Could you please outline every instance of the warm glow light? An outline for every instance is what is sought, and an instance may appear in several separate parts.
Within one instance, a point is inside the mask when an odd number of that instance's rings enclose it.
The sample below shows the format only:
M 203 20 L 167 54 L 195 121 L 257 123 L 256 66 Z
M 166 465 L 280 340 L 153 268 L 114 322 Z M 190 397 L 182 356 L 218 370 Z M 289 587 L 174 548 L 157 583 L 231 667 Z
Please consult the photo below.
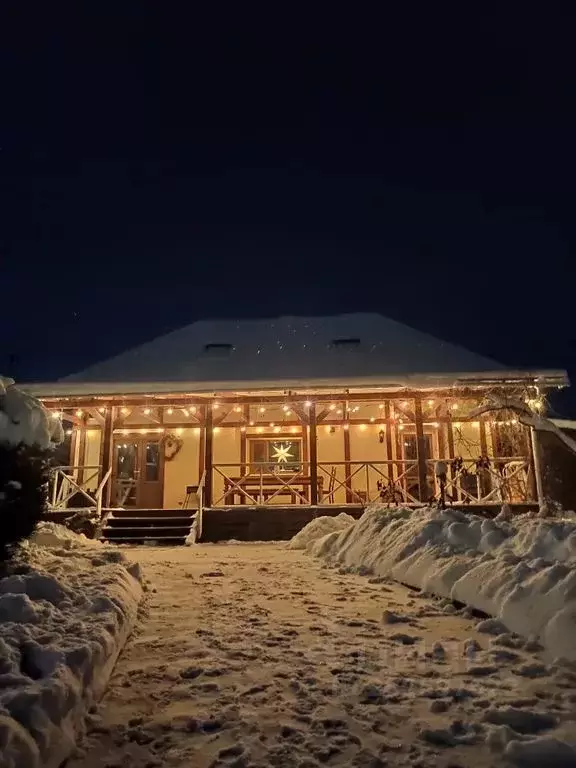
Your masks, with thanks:
M 59 411 L 54 411 L 52 414 L 52 418 L 55 419 L 57 419 L 61 417 L 61 412 Z
M 285 404 L 282 408 L 282 409 L 285 413 L 288 409 L 288 406 L 286 405 Z
M 167 413 L 168 415 L 172 415 L 173 413 L 173 409 L 174 408 L 170 407 L 167 409 Z
M 249 426 L 254 426 L 254 421 L 250 421 L 249 424 Z
M 177 428 L 175 431 L 177 435 L 179 435 L 183 434 L 183 429 L 181 428 Z
M 371 417 L 370 420 L 371 423 L 374 423 L 375 421 L 375 417 Z
M 236 413 L 240 413 L 242 410 L 243 409 L 239 406 L 236 406 L 234 409 L 234 410 Z
M 163 433 L 165 431 L 163 427 L 161 427 L 156 429 L 156 432 L 161 433 Z
M 258 427 L 256 431 L 258 432 L 256 433 L 261 433 L 263 432 L 263 428 L 262 427 Z
M 122 429 L 121 432 L 121 434 L 126 435 L 129 433 L 129 430 L 125 429 Z
M 190 409 L 191 413 L 196 413 L 196 409 L 197 410 L 195 406 L 190 406 L 192 407 Z
M 72 429 L 67 429 L 66 431 L 66 435 L 68 436 L 72 435 Z
M 348 424 L 344 424 L 343 428 L 346 430 L 350 429 L 349 428 L 349 425 Z
M 338 415 L 341 415 L 342 413 L 342 409 L 338 409 L 337 412 Z
M 214 402 L 212 406 L 213 410 L 217 410 L 220 406 L 219 407 L 219 403 Z
M 328 433 L 330 433 L 331 427 L 328 425 L 325 426 L 325 431 Z
M 336 405 L 334 404 L 330 404 L 329 409 L 330 410 L 332 411 L 336 409 Z
M 259 408 L 259 412 L 262 413 L 264 413 L 266 409 L 264 409 L 266 408 L 262 406 Z
M 298 429 L 297 427 L 292 427 L 290 431 L 291 431 L 292 435 L 293 434 L 297 433 Z
M 146 415 L 150 415 L 151 411 L 151 409 L 149 408 L 145 408 L 143 412 Z
M 141 429 L 138 431 L 142 434 L 146 434 L 147 430 L 145 429 Z
M 433 424 L 432 422 L 432 426 L 437 428 L 438 426 L 439 428 L 439 424 L 438 422 L 434 422 Z
M 454 423 L 454 427 L 456 428 L 460 428 L 461 427 L 461 423 L 457 422 L 459 423 Z
M 106 412 L 106 408 L 105 407 L 101 407 L 98 409 L 100 413 L 104 413 Z
M 470 423 L 473 425 L 471 426 L 478 427 L 480 426 L 480 422 L 476 421 Z
M 214 427 L 213 431 L 215 435 L 216 434 L 220 432 L 220 427 Z
M 399 425 L 399 430 L 404 430 L 404 425 L 400 424 L 402 425 Z
M 307 401 L 303 404 L 308 408 L 311 407 L 312 404 L 311 401 Z
M 272 428 L 276 425 L 274 424 L 276 423 L 272 422 L 268 425 Z
M 287 416 L 290 416 L 292 412 L 291 410 L 287 410 L 286 413 Z
M 454 403 L 451 405 L 451 409 L 456 410 L 458 409 L 459 405 L 458 403 Z
M 240 429 L 241 432 L 245 432 L 246 431 L 246 427 L 244 426 L 243 425 Z
M 408 401 L 402 401 L 401 405 L 403 406 L 401 407 L 407 407 L 408 405 Z
M 367 429 L 367 425 L 365 424 L 360 424 L 359 427 L 360 431 L 365 431 Z
M 189 417 L 189 413 L 188 409 L 184 408 L 182 410 L 183 414 L 187 417 Z
M 127 415 L 129 413 L 129 409 L 125 407 L 123 407 L 122 409 L 121 407 L 121 412 L 123 415 Z
M 378 407 L 381 411 L 384 407 L 384 404 L 380 403 Z
M 434 400 L 430 399 L 432 400 L 428 400 L 427 403 L 430 407 L 431 406 L 434 404 Z
M 275 427 L 274 432 L 276 433 L 280 433 L 281 429 L 280 427 Z
M 79 410 L 76 410 L 76 415 L 77 417 L 81 417 L 83 415 L 83 411 L 81 409 L 77 409 Z

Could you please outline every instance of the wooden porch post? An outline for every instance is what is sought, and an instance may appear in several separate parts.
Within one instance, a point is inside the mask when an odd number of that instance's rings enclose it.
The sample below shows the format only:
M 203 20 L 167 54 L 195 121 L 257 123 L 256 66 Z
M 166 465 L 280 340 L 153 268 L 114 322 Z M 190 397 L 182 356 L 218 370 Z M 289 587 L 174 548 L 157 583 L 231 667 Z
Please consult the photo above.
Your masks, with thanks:
M 86 427 L 87 415 L 83 414 L 77 431 L 78 437 L 78 463 L 81 467 L 74 473 L 79 484 L 83 483 L 85 476 L 84 466 L 86 462 Z
M 542 474 L 542 467 L 540 445 L 539 439 L 536 431 L 532 426 L 530 429 L 530 438 L 532 458 L 532 465 L 534 469 L 536 488 L 537 501 L 540 507 L 545 506 L 545 498 Z
M 209 508 L 212 503 L 213 462 L 213 418 L 212 403 L 206 405 L 206 413 L 204 422 L 205 438 L 205 457 L 204 468 L 206 475 L 204 493 L 204 505 Z
M 349 477 L 351 471 L 351 467 L 350 463 L 351 459 L 350 438 L 349 429 L 347 428 L 348 422 L 347 421 L 342 425 L 344 449 L 344 458 L 345 464 L 344 466 L 345 478 Z M 348 479 L 345 483 L 346 503 L 352 503 L 353 499 L 351 489 L 348 484 Z M 342 407 L 344 419 L 347 415 L 347 403 L 343 402 Z
M 310 466 L 310 501 L 311 505 L 318 505 L 318 477 L 317 454 L 317 423 L 316 404 L 314 403 L 310 406 L 309 417 L 309 432 L 310 444 L 309 448 Z
M 419 485 L 419 496 L 421 502 L 427 502 L 427 483 L 426 444 L 423 426 L 422 405 L 421 400 L 418 396 L 414 401 L 415 426 L 417 442 L 418 471 Z
M 106 411 L 102 433 L 101 458 L 101 473 L 100 482 L 104 476 L 113 465 L 113 436 L 115 413 L 115 407 L 109 406 Z M 103 507 L 110 507 L 112 498 L 112 493 L 113 477 L 111 476 L 103 491 L 102 503 Z

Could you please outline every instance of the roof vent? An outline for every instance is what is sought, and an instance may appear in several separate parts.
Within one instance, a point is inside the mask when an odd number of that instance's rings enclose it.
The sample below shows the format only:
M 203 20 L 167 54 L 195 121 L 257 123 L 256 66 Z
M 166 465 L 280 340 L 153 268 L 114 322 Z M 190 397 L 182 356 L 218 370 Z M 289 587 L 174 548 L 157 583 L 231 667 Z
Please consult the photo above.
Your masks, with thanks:
M 203 355 L 209 357 L 218 358 L 229 357 L 234 348 L 233 344 L 221 343 L 211 343 L 204 345 Z
M 330 346 L 335 349 L 340 350 L 345 350 L 356 349 L 360 347 L 361 343 L 360 338 L 353 337 L 355 338 L 344 338 L 336 339 L 332 340 Z

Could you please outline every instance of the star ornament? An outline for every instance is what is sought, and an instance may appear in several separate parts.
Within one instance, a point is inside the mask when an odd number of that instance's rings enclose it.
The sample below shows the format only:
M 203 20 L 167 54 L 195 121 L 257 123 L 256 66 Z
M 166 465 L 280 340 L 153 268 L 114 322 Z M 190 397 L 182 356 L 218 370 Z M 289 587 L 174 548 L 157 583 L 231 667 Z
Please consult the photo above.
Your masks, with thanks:
M 272 457 L 278 464 L 287 463 L 289 459 L 293 458 L 293 454 L 290 452 L 291 444 L 279 444 L 274 446 L 274 450 L 272 454 Z

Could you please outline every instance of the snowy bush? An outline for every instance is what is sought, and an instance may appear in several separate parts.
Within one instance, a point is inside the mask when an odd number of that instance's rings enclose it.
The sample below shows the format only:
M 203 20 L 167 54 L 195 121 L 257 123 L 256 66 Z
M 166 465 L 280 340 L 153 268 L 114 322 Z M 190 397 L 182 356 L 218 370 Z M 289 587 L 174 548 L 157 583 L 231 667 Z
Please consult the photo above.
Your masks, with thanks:
M 44 449 L 24 445 L 14 446 L 0 442 L 0 561 L 4 561 L 12 555 L 16 547 L 33 533 L 35 527 L 46 511 L 47 497 L 47 487 L 49 475 L 49 452 Z
M 0 562 L 6 561 L 24 539 L 30 536 L 46 509 L 51 446 L 61 441 L 63 436 L 60 421 L 52 419 L 39 401 L 14 387 L 14 381 L 0 376 Z

